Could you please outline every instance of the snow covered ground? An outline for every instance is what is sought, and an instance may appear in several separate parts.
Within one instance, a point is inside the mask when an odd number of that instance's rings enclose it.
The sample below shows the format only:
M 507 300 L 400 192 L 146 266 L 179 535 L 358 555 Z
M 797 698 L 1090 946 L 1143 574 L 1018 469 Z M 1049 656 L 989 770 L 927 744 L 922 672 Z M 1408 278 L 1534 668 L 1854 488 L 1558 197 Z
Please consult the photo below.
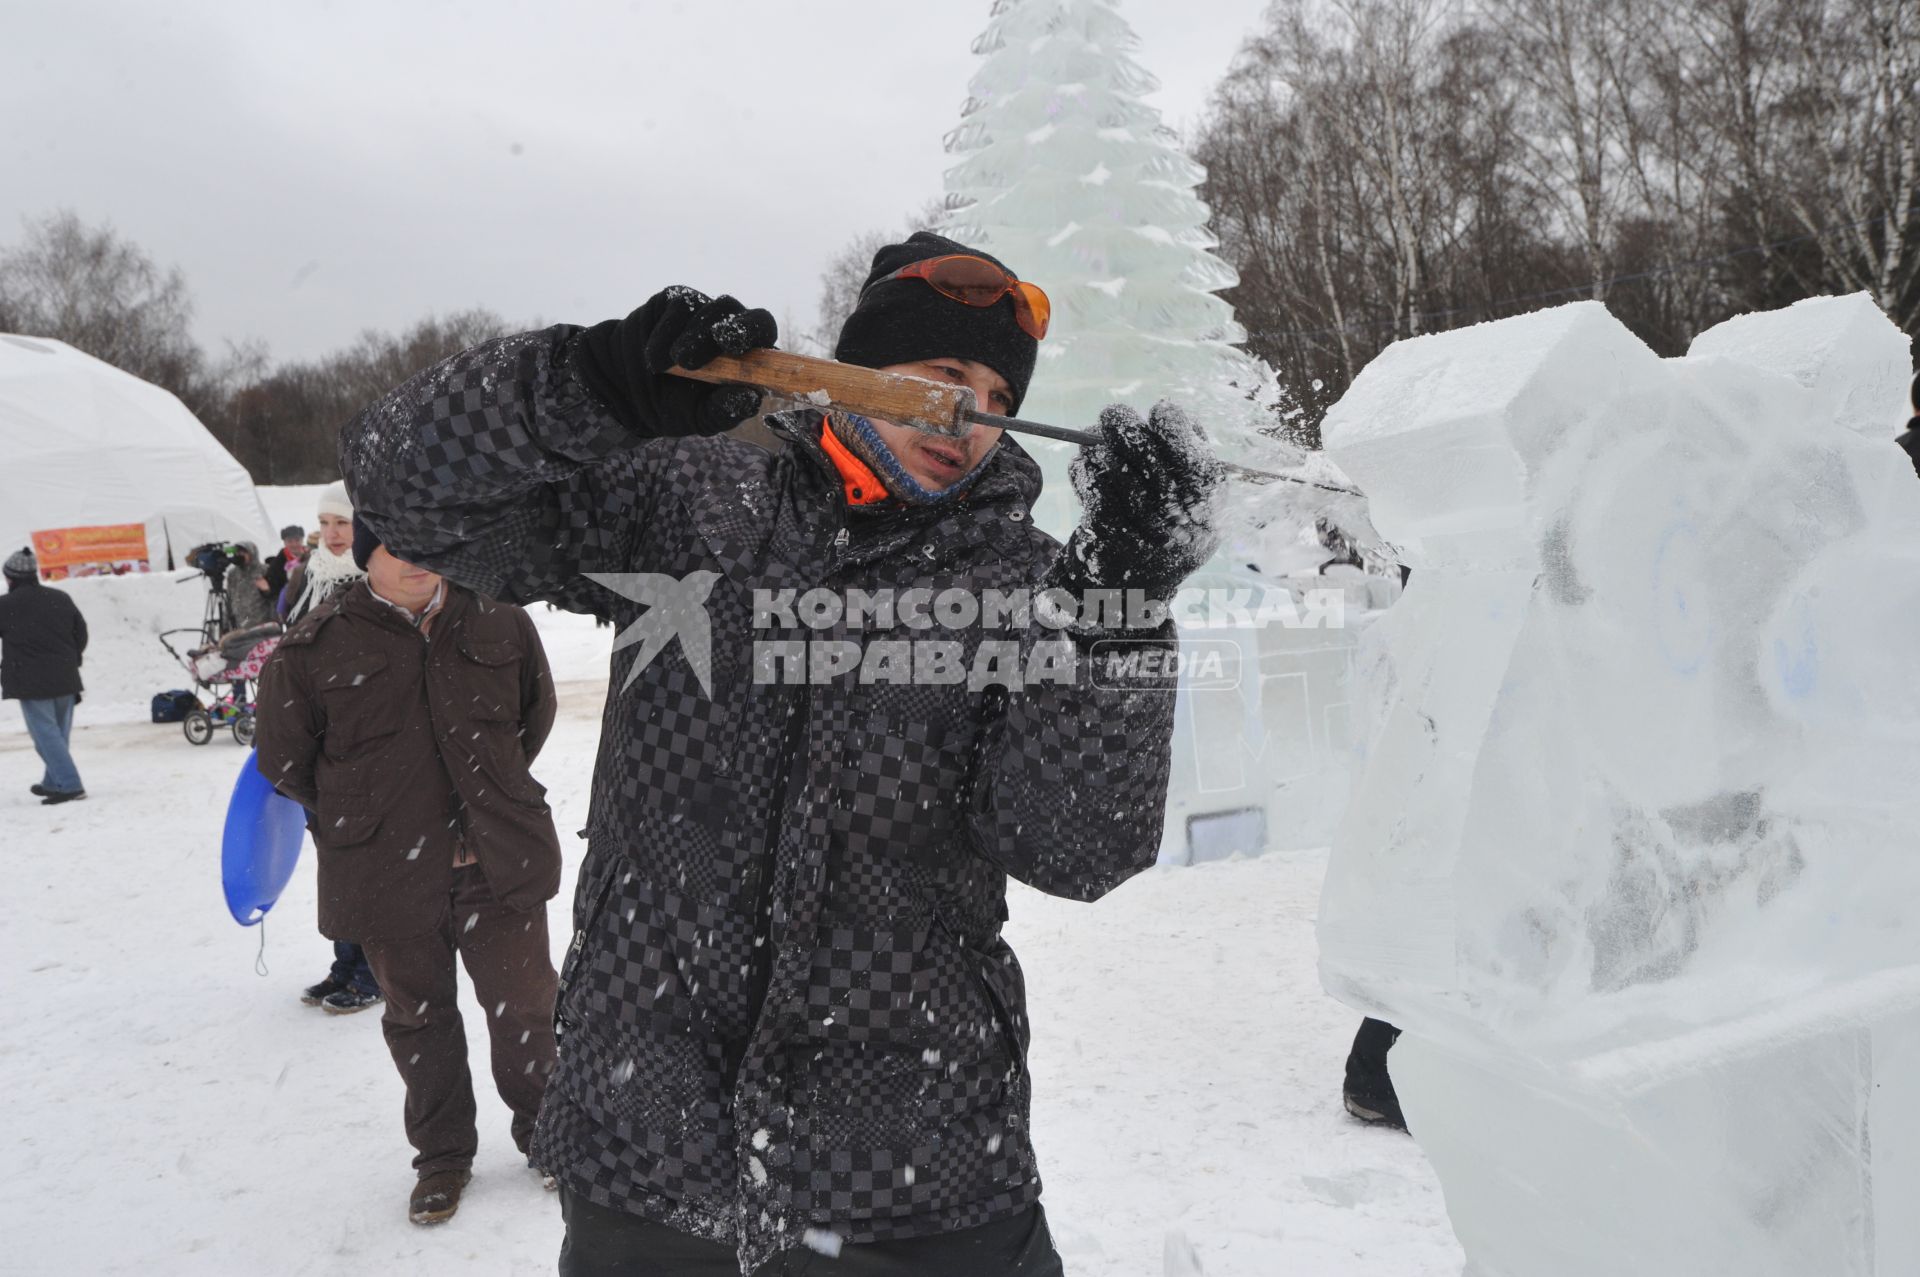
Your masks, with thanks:
M 0 962 L 11 1032 L 0 1038 L 0 1092 L 13 1097 L 0 1169 L 0 1273 L 185 1274 L 551 1273 L 561 1233 L 557 1209 L 514 1155 L 504 1109 L 481 1084 L 482 1147 L 474 1183 L 457 1219 L 436 1230 L 405 1222 L 410 1152 L 400 1129 L 401 1090 L 373 1014 L 338 1019 L 298 1004 L 297 989 L 323 975 L 329 949 L 313 930 L 314 884 L 309 861 L 266 923 L 265 977 L 254 974 L 262 932 L 234 925 L 220 900 L 217 841 L 226 798 L 243 756 L 225 735 L 196 750 L 170 725 L 106 721 L 80 711 L 73 749 L 92 797 L 84 803 L 44 809 L 26 792 L 41 770 L 11 706 L 0 717 L 0 841 L 11 882 L 0 898 Z M 1340 1071 L 1356 1018 L 1318 990 L 1312 924 L 1325 858 L 1318 853 L 1151 871 L 1093 907 L 1015 889 L 1009 935 L 1026 965 L 1034 1023 L 1035 1124 L 1051 1220 L 1074 1277 L 1203 1272 L 1212 1277 L 1458 1274 L 1462 1264 L 1433 1175 L 1411 1139 L 1350 1123 L 1338 1105 Z M 584 825 L 609 633 L 582 619 L 535 609 L 563 687 L 561 720 L 539 765 L 564 835 Z M 556 957 L 566 938 L 564 893 L 554 910 Z M 567 894 L 582 845 L 568 836 Z M 476 1060 L 484 1060 L 484 1028 L 470 1016 Z

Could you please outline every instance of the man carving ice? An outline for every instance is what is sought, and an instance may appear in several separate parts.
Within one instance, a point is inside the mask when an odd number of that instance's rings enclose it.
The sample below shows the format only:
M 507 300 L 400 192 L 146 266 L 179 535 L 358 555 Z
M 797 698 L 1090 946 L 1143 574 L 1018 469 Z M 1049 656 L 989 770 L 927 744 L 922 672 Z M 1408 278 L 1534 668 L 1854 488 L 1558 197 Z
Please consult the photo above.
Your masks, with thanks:
M 786 446 L 775 454 L 721 433 L 756 411 L 757 393 L 664 375 L 775 342 L 770 314 L 670 288 L 622 320 L 525 334 L 474 348 L 417 377 L 357 419 L 343 439 L 341 460 L 358 509 L 400 553 L 488 594 L 521 603 L 544 598 L 632 626 L 645 610 L 585 574 L 710 572 L 710 693 L 674 641 L 636 670 L 636 646 L 616 651 L 557 1020 L 561 1040 L 533 1155 L 563 1186 L 563 1274 L 785 1273 L 796 1251 L 820 1274 L 1057 1274 L 1028 1127 L 1027 1025 L 1021 972 L 1001 935 L 1007 873 L 1054 894 L 1093 900 L 1153 862 L 1160 834 L 1173 706 L 1169 688 L 1098 688 L 1086 660 L 1068 678 L 985 688 L 948 680 L 787 682 L 755 667 L 755 641 L 824 635 L 769 631 L 754 591 L 1132 589 L 1164 601 L 1213 547 L 1205 509 L 1220 469 L 1179 411 L 1109 409 L 1072 473 L 1088 512 L 1064 550 L 1026 517 L 1040 486 L 1035 463 L 995 429 L 941 438 L 882 421 L 806 410 L 769 419 Z M 840 361 L 966 384 L 990 412 L 1017 411 L 1046 329 L 1047 298 L 992 258 L 923 232 L 881 251 L 835 351 Z M 1110 616 L 1070 628 L 1069 652 L 1115 636 L 1169 645 L 1170 624 L 1121 631 Z M 1035 619 L 1001 630 L 1026 647 L 1062 639 Z M 897 618 L 859 632 L 860 640 L 927 637 Z M 950 633 L 969 649 L 993 632 L 978 626 Z

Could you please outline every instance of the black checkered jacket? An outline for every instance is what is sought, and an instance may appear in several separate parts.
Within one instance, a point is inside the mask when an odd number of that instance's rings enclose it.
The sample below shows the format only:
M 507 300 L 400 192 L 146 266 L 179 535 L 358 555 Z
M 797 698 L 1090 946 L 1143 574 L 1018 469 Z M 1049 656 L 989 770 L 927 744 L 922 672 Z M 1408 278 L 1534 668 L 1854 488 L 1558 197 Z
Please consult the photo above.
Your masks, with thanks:
M 360 416 L 342 436 L 342 466 L 356 506 L 397 553 L 505 601 L 549 600 L 630 626 L 649 612 L 584 572 L 710 573 L 711 690 L 703 689 L 677 640 L 635 671 L 636 647 L 616 648 L 559 1006 L 560 1050 L 534 1142 L 533 1159 L 589 1200 L 737 1245 L 744 1271 L 819 1229 L 854 1243 L 964 1229 L 1021 1211 L 1041 1193 L 1029 1128 L 1028 1027 L 1020 967 L 1001 935 L 1008 873 L 1047 892 L 1090 901 L 1152 864 L 1160 835 L 1173 707 L 1170 689 L 1103 691 L 1081 666 L 1071 683 L 988 689 L 839 679 L 801 686 L 755 678 L 755 642 L 827 638 L 1017 640 L 1025 653 L 1053 632 L 847 628 L 787 630 L 779 616 L 756 628 L 752 589 L 1015 589 L 1036 583 L 1059 548 L 1026 517 L 1040 480 L 1031 458 L 1005 439 L 965 499 L 940 508 L 848 507 L 811 413 L 773 420 L 791 444 L 777 454 L 729 437 L 634 441 L 569 372 L 570 326 L 486 343 L 423 373 Z

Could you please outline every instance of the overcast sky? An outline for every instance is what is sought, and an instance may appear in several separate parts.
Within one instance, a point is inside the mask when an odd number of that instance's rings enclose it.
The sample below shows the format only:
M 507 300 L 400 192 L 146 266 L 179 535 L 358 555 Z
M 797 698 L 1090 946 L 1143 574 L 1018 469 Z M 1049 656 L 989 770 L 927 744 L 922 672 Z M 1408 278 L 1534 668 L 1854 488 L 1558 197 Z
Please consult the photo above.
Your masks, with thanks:
M 804 325 L 813 321 L 821 266 L 857 232 L 894 226 L 942 190 L 943 135 L 957 123 L 991 0 L 573 0 L 515 4 L 497 0 L 229 0 L 67 0 L 45 5 L 16 0 L 0 9 L 0 244 L 17 241 L 23 220 L 68 207 L 90 222 L 108 221 L 157 259 L 185 270 L 197 304 L 197 336 L 217 353 L 222 339 L 263 338 L 276 359 L 313 357 L 345 344 L 366 327 L 397 329 L 428 313 L 484 304 L 515 321 L 592 321 L 624 313 L 667 282 L 731 292 Z M 1122 0 L 1120 11 L 1141 38 L 1133 56 L 1163 84 L 1149 100 L 1176 129 L 1192 126 L 1244 37 L 1258 27 L 1265 0 Z

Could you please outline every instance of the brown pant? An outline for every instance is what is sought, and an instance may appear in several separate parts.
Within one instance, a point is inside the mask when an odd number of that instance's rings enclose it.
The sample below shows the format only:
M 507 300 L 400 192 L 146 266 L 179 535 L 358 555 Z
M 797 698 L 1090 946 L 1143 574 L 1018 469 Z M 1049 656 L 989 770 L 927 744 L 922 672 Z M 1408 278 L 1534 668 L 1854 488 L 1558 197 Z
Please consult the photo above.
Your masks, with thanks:
M 525 1153 L 556 1052 L 552 1024 L 558 977 L 551 962 L 545 905 L 524 913 L 512 913 L 495 900 L 478 865 L 455 869 L 449 919 L 433 933 L 405 940 L 367 940 L 362 948 L 386 998 L 382 1032 L 407 1090 L 404 1114 L 408 1140 L 418 1150 L 413 1165 L 421 1172 L 470 1167 L 477 1149 L 476 1110 L 463 1023 L 457 1004 L 456 949 L 464 963 L 488 1022 L 495 1087 L 513 1113 L 512 1136 Z

